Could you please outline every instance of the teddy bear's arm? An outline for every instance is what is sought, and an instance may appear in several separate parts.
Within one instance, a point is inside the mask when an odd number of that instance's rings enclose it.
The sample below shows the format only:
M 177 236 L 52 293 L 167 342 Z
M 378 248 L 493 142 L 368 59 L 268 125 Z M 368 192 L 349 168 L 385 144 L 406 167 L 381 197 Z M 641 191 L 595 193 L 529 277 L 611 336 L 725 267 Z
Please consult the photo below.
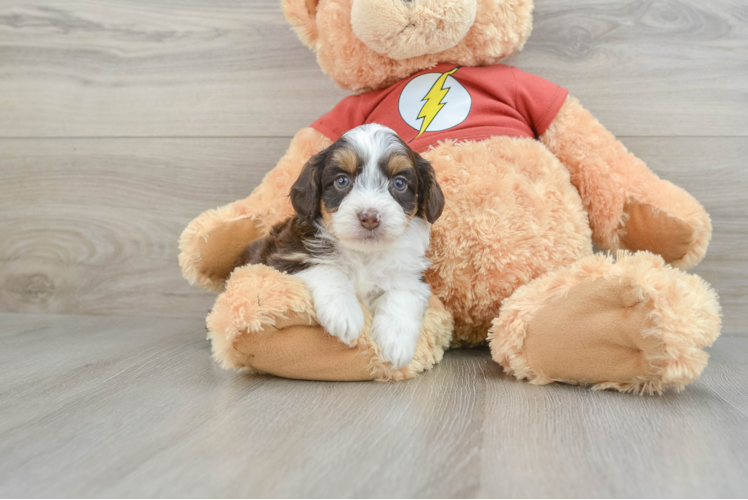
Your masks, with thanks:
M 223 288 L 225 281 L 234 269 L 242 252 L 248 244 L 267 233 L 272 226 L 291 216 L 293 212 L 288 196 L 291 187 L 297 178 L 304 164 L 310 157 L 331 145 L 332 141 L 314 128 L 305 128 L 295 135 L 288 150 L 276 167 L 267 174 L 260 185 L 245 199 L 203 213 L 191 222 L 181 235 L 179 261 L 184 276 L 189 282 L 211 290 L 219 290 Z
M 540 139 L 560 160 L 569 170 L 572 182 L 578 190 L 588 213 L 594 239 L 601 246 L 608 249 L 647 250 L 660 255 L 669 263 L 679 268 L 689 268 L 697 264 L 704 256 L 711 234 L 710 219 L 703 207 L 687 192 L 667 181 L 659 179 L 641 160 L 632 154 L 573 97 L 569 97 L 550 126 Z

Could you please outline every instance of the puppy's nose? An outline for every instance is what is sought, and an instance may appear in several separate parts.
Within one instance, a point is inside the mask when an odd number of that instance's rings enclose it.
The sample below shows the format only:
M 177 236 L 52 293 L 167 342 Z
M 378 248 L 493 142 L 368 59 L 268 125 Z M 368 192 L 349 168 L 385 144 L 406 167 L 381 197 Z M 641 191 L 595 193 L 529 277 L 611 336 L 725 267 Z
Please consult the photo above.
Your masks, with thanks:
M 372 230 L 377 228 L 380 224 L 380 214 L 376 210 L 368 209 L 359 213 L 358 216 L 360 223 L 365 229 Z

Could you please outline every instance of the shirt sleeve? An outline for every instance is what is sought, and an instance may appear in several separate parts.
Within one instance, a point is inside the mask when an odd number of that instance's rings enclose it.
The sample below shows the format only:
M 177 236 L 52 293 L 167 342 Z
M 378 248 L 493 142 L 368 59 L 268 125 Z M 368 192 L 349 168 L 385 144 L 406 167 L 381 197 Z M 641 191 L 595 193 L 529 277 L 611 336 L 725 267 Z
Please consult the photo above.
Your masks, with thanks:
M 310 126 L 319 131 L 333 141 L 337 140 L 344 134 L 350 130 L 364 124 L 365 118 L 361 110 L 360 99 L 360 95 L 353 95 L 342 100 L 334 109 L 323 116 Z
M 567 90 L 540 77 L 526 73 L 517 68 L 513 68 L 515 83 L 515 106 L 517 110 L 525 119 L 538 136 L 542 135 L 550 125 L 563 105 L 569 93 Z

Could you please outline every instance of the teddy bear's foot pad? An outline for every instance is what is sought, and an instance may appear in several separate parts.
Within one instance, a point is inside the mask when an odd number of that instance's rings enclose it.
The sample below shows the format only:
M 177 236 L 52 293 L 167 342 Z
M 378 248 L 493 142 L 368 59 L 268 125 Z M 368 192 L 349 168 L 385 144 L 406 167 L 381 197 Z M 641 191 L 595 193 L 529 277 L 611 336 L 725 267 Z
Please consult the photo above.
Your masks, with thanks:
M 234 344 L 234 349 L 245 356 L 246 366 L 259 373 L 268 373 L 285 378 L 307 380 L 334 381 L 363 381 L 375 378 L 372 372 L 373 353 L 362 347 L 351 348 L 326 332 L 321 326 L 315 325 L 304 326 L 292 319 L 283 322 L 289 326 L 278 323 L 258 335 L 241 335 Z
M 691 227 L 682 220 L 649 204 L 630 202 L 624 207 L 624 212 L 627 216 L 627 221 L 620 237 L 621 243 L 630 251 L 648 251 L 662 256 L 667 263 L 671 263 L 683 258 L 689 251 L 693 243 L 694 232 Z
M 632 380 L 638 377 L 652 377 L 661 366 L 663 345 L 657 338 L 642 335 L 652 325 L 647 316 L 653 311 L 651 301 L 638 297 L 635 289 L 618 282 L 600 278 L 593 281 L 581 282 L 570 289 L 567 296 L 552 303 L 541 310 L 528 325 L 525 346 L 530 366 L 552 380 L 566 380 L 593 383 L 610 380 Z
M 655 393 L 670 387 L 680 388 L 697 379 L 705 367 L 708 357 L 703 349 L 715 340 L 720 330 L 720 313 L 716 294 L 700 277 L 690 275 L 666 265 L 661 257 L 642 252 L 632 255 L 620 251 L 617 259 L 598 255 L 583 259 L 572 266 L 539 278 L 519 290 L 505 302 L 489 336 L 493 356 L 508 372 L 537 384 L 556 382 L 593 385 L 597 389 L 615 389 L 623 391 Z
M 220 225 L 208 233 L 206 237 L 199 240 L 199 253 L 200 257 L 199 268 L 201 273 L 213 280 L 225 280 L 238 265 L 237 260 L 247 246 L 257 239 L 263 236 L 260 222 L 254 219 L 243 218 Z
M 435 296 L 430 297 L 414 359 L 408 366 L 396 370 L 382 359 L 378 348 L 371 339 L 369 332 L 372 321 L 372 314 L 364 308 L 365 328 L 360 334 L 356 346 L 351 348 L 326 332 L 316 321 L 310 294 L 301 280 L 262 265 L 250 265 L 236 269 L 227 282 L 226 290 L 219 296 L 207 322 L 214 358 L 226 369 L 241 369 L 295 379 L 330 381 L 403 380 L 415 377 L 419 373 L 432 367 L 440 361 L 451 340 L 454 322 L 452 316 Z

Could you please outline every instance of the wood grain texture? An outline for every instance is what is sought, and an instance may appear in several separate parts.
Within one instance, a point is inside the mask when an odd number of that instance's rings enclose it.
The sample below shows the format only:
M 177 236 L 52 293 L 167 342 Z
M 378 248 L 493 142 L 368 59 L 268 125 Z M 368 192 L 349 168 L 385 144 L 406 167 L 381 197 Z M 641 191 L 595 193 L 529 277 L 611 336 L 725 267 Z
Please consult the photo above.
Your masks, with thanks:
M 190 220 L 206 209 L 246 196 L 283 153 L 288 141 L 275 139 L 106 140 L 36 140 L 0 141 L 0 230 L 6 233 L 0 241 L 0 310 L 13 311 L 94 314 L 130 314 L 204 317 L 212 306 L 214 295 L 190 286 L 182 279 L 178 264 L 178 236 Z
M 590 1 L 540 0 L 535 2 L 534 31 L 525 48 L 511 63 L 566 87 L 615 134 L 621 136 L 745 136 L 748 131 L 748 116 L 743 106 L 748 106 L 748 6 L 743 0 L 721 0 L 705 2 L 700 0 L 640 0 L 622 1 L 596 0 Z
M 702 379 L 682 393 L 649 398 L 566 386 L 537 387 L 505 377 L 484 350 L 448 352 L 441 366 L 411 381 L 400 383 L 327 383 L 301 382 L 221 371 L 211 359 L 201 320 L 14 315 L 0 314 L 0 363 L 4 368 L 0 375 L 0 497 L 128 497 L 545 497 L 740 497 L 748 491 L 748 395 L 743 389 L 748 379 L 748 339 L 723 337 L 712 350 L 712 360 Z
M 6 0 L 0 6 L 0 137 L 290 136 L 332 108 L 345 95 L 318 68 L 313 54 L 302 46 L 281 16 L 279 0 L 162 0 L 151 2 L 135 0 Z M 508 62 L 566 86 L 617 135 L 654 136 L 748 136 L 748 5 L 742 0 L 579 0 L 536 0 L 535 30 L 523 53 Z
M 203 210 L 246 196 L 284 152 L 292 135 L 334 106 L 347 93 L 334 87 L 285 23 L 277 0 L 6 0 L 0 3 L 0 369 L 0 496 L 221 497 L 277 496 L 348 497 L 601 497 L 745 497 L 748 492 L 748 338 L 748 322 L 748 169 L 748 4 L 743 0 L 536 0 L 535 30 L 523 53 L 507 62 L 566 86 L 657 173 L 692 192 L 713 216 L 714 236 L 707 259 L 695 270 L 718 289 L 725 312 L 725 327 L 702 379 L 680 394 L 643 398 L 566 386 L 535 387 L 506 377 L 485 351 L 450 351 L 438 368 L 412 381 L 397 384 L 300 382 L 221 371 L 210 358 L 203 320 L 215 296 L 188 286 L 178 271 L 176 239 L 187 223 Z
M 72 139 L 0 140 L 0 235 L 0 311 L 168 316 L 204 318 L 215 296 L 186 285 L 177 264 L 177 238 L 188 222 L 202 211 L 247 196 L 287 148 L 287 138 L 251 139 Z M 694 270 L 718 289 L 725 312 L 725 334 L 748 335 L 748 211 L 744 198 L 748 183 L 745 161 L 748 156 L 748 138 L 631 138 L 624 140 L 632 151 L 650 163 L 655 172 L 692 192 L 713 216 L 714 236 L 706 260 Z
M 703 378 L 680 394 L 668 393 L 662 397 L 623 398 L 620 394 L 609 392 L 597 393 L 570 386 L 529 387 L 520 383 L 509 383 L 498 377 L 487 380 L 486 419 L 482 458 L 482 493 L 489 496 L 498 491 L 505 497 L 535 497 L 680 498 L 745 496 L 748 489 L 748 424 L 744 394 L 746 339 L 721 338 L 711 350 L 712 358 Z

